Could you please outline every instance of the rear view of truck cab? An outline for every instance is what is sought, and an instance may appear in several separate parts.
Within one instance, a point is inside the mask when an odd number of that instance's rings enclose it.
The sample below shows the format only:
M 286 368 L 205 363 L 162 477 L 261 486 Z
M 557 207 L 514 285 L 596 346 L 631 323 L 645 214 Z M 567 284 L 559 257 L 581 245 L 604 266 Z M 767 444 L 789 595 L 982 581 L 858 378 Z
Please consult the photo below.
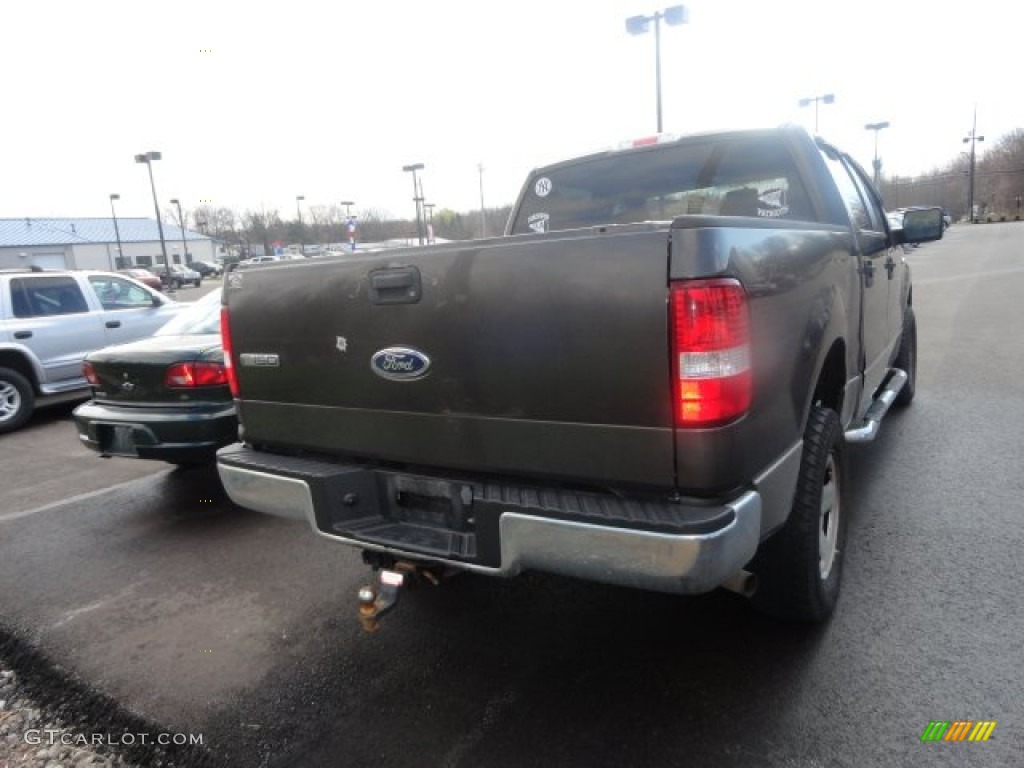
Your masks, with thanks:
M 883 309 L 909 278 L 905 269 L 885 269 L 865 283 L 864 260 L 894 258 L 897 238 L 882 226 L 881 240 L 854 225 L 830 163 L 837 163 L 865 205 L 878 206 L 870 186 L 860 191 L 856 165 L 795 129 L 700 136 L 594 155 L 538 170 L 526 181 L 504 237 L 313 262 L 286 262 L 236 270 L 226 280 L 223 335 L 245 443 L 220 451 L 217 464 L 226 489 L 237 504 L 308 522 L 318 534 L 363 550 L 367 562 L 387 576 L 363 603 L 368 615 L 405 575 L 463 570 L 508 577 L 529 569 L 658 591 L 699 594 L 723 586 L 752 597 L 766 611 L 802 620 L 820 620 L 832 612 L 838 592 L 844 533 L 842 439 L 892 377 L 882 372 L 864 396 L 864 293 L 877 287 Z M 870 358 L 892 363 L 901 334 L 880 330 Z

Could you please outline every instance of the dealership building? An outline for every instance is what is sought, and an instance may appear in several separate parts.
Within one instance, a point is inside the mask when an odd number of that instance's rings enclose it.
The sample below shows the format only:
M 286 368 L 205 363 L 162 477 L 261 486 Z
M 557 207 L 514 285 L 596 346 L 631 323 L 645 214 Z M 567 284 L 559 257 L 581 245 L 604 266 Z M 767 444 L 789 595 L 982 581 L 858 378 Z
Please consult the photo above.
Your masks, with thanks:
M 0 219 L 0 268 L 37 266 L 43 268 L 113 270 L 127 268 L 148 268 L 160 266 L 164 261 L 159 228 L 156 220 L 145 218 L 120 218 L 116 220 L 109 218 L 26 218 Z M 164 224 L 163 237 L 167 255 L 172 264 L 182 264 L 197 260 L 215 263 L 224 255 L 218 243 L 208 236 L 172 225 Z

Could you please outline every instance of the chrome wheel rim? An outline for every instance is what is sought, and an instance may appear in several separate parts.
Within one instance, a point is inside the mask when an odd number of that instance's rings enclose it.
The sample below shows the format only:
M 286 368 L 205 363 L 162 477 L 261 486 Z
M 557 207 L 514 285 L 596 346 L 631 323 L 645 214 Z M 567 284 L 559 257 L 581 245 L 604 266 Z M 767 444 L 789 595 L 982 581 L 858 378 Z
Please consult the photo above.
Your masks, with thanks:
M 8 382 L 0 382 L 0 422 L 8 420 L 14 417 L 20 409 L 21 405 L 21 397 L 18 389 Z
M 825 469 L 825 476 L 822 488 L 818 530 L 819 536 L 819 570 L 821 579 L 826 580 L 830 575 L 838 553 L 838 536 L 841 510 L 840 505 L 839 478 L 835 456 L 830 452 Z

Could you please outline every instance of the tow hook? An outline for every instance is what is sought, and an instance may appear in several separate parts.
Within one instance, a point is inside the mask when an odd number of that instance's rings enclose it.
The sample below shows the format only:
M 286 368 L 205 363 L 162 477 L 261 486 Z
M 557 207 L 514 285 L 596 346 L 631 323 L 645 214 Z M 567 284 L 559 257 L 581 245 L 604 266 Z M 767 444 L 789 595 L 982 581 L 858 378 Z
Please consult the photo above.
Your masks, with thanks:
M 367 585 L 360 588 L 358 594 L 359 605 L 358 614 L 361 625 L 366 632 L 375 632 L 379 627 L 379 619 L 396 606 L 403 587 L 412 587 L 417 582 L 422 580 L 438 587 L 446 574 L 420 565 L 403 561 L 393 562 L 390 568 L 375 564 L 376 585 Z

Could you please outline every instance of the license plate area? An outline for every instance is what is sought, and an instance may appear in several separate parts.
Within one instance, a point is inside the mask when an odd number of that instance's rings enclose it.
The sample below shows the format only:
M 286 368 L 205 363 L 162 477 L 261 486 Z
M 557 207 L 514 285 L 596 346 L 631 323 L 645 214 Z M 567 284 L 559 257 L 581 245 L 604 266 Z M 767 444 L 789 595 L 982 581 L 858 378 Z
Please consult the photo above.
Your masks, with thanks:
M 384 476 L 385 498 L 389 501 L 384 514 L 395 521 L 432 527 L 459 532 L 471 531 L 475 523 L 472 513 L 472 490 L 467 486 L 454 484 L 450 482 L 406 476 Z
M 392 474 L 387 472 L 361 471 L 339 472 L 324 485 L 327 516 L 318 516 L 318 526 L 326 532 L 367 543 L 432 556 L 475 562 L 478 557 L 476 522 L 473 512 L 473 489 L 466 484 L 417 476 Z
M 138 453 L 135 439 L 134 428 L 130 425 L 98 425 L 97 429 L 102 453 L 113 456 L 137 457 Z

